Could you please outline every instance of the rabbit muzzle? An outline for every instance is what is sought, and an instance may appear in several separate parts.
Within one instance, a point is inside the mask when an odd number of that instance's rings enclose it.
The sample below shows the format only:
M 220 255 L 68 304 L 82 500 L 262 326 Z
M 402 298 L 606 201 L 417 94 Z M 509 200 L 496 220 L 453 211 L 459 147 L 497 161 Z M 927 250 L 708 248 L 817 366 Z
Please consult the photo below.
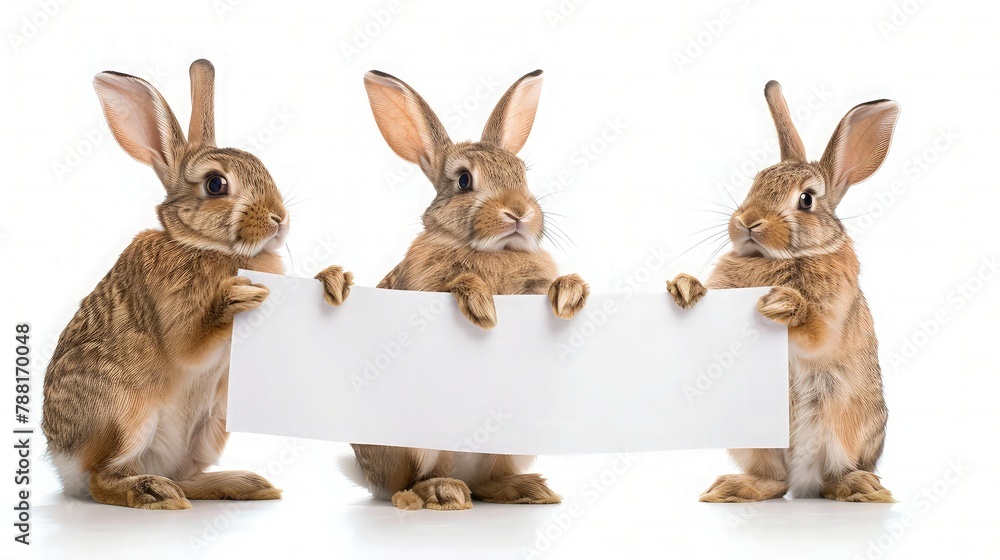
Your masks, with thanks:
M 268 208 L 260 204 L 250 204 L 235 210 L 233 224 L 236 241 L 234 248 L 237 253 L 247 256 L 255 256 L 264 250 L 276 250 L 283 246 L 290 224 L 288 214 L 283 207 Z
M 516 192 L 507 192 L 486 199 L 481 206 L 474 211 L 473 220 L 473 248 L 482 251 L 497 251 L 507 249 L 526 251 L 536 251 L 543 229 L 540 210 L 534 200 Z
M 785 253 L 791 240 L 789 228 L 781 216 L 766 216 L 749 209 L 741 214 L 733 216 L 729 224 L 729 235 L 737 252 L 744 256 L 771 256 L 778 253 Z

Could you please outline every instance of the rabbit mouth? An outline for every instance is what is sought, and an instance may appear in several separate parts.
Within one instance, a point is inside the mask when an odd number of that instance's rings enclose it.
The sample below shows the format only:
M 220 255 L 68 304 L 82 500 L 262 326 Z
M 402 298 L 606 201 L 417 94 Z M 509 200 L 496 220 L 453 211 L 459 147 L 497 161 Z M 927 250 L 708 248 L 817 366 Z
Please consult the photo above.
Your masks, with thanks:
M 485 238 L 475 239 L 471 245 L 474 250 L 486 252 L 496 252 L 504 250 L 533 251 L 537 250 L 537 241 L 528 234 L 524 225 L 518 226 L 512 223 L 504 232 Z
M 271 251 L 279 250 L 285 243 L 289 229 L 289 222 L 286 218 L 279 226 L 275 234 L 264 243 L 264 248 Z
M 762 236 L 760 232 L 747 229 L 748 228 L 737 228 L 737 231 L 732 233 L 730 237 L 736 252 L 742 256 L 749 257 L 763 257 L 770 256 L 769 248 L 762 242 Z
M 767 256 L 766 248 L 753 239 L 748 238 L 735 243 L 736 252 L 742 256 L 747 257 L 763 257 Z
M 234 252 L 245 257 L 254 257 L 266 250 L 271 251 L 278 251 L 284 244 L 288 229 L 288 223 L 286 220 L 271 234 L 260 239 L 252 240 L 241 237 L 233 246 Z

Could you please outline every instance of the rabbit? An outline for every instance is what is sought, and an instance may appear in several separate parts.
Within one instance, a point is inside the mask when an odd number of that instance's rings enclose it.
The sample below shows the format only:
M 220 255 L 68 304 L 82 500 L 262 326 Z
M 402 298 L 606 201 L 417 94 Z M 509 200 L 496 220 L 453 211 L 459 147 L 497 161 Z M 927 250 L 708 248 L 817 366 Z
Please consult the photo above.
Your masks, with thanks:
M 269 294 L 268 288 L 236 276 L 238 268 L 281 274 L 284 268 L 276 250 L 283 246 L 290 222 L 280 192 L 263 164 L 248 152 L 215 146 L 214 113 L 214 68 L 207 60 L 196 60 L 190 68 L 193 109 L 187 139 L 170 108 L 157 90 L 140 78 L 116 72 L 101 72 L 93 82 L 113 137 L 130 156 L 152 168 L 166 190 L 166 199 L 155 208 L 162 229 L 140 231 L 78 310 L 60 337 L 44 378 L 43 428 L 50 455 L 66 493 L 85 497 L 88 493 L 99 503 L 154 510 L 190 509 L 189 499 L 277 500 L 282 492 L 260 475 L 244 471 L 205 472 L 219 457 L 227 441 L 226 420 L 230 345 L 235 314 L 258 307 Z M 353 275 L 334 265 L 319 274 L 328 303 L 340 304 L 348 294 Z
M 378 128 L 395 154 L 418 165 L 436 189 L 436 196 L 423 215 L 424 231 L 413 241 L 404 258 L 376 287 L 387 289 L 448 292 L 455 296 L 460 310 L 471 322 L 485 330 L 497 325 L 493 294 L 546 294 L 555 315 L 568 320 L 584 307 L 590 287 L 576 274 L 557 277 L 557 268 L 551 256 L 539 246 L 544 232 L 544 213 L 527 187 L 525 163 L 515 155 L 525 143 L 534 121 L 542 79 L 540 69 L 518 79 L 504 94 L 490 116 L 479 142 L 452 142 L 436 115 L 419 95 L 403 81 L 381 71 L 369 71 L 363 79 Z M 378 499 L 389 499 L 400 509 L 462 510 L 472 507 L 472 498 L 495 503 L 551 504 L 562 501 L 538 474 L 522 474 L 532 457 L 455 452 L 372 445 L 351 444 L 370 492 Z
M 858 281 L 859 263 L 852 241 L 834 211 L 850 186 L 868 179 L 883 164 L 899 113 L 898 103 L 886 99 L 859 104 L 842 118 L 819 162 L 809 162 L 778 83 L 772 80 L 765 86 L 765 96 L 778 134 L 781 162 L 758 172 L 747 196 L 730 217 L 727 230 L 734 249 L 719 259 L 705 285 L 685 273 L 666 283 L 668 291 L 678 305 L 688 309 L 706 295 L 706 288 L 773 287 L 756 305 L 762 315 L 789 328 L 790 440 L 788 449 L 733 449 L 728 452 L 745 474 L 721 475 L 699 499 L 704 502 L 746 502 L 791 496 L 797 498 L 822 498 L 853 502 L 894 502 L 874 471 L 883 449 L 887 418 L 873 320 Z

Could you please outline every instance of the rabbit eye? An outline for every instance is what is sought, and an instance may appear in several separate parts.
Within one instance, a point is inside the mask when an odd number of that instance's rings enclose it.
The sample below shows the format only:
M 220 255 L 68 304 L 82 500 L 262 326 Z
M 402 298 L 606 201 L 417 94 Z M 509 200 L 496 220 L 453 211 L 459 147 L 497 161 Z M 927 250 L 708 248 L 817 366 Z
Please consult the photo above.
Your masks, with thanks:
M 228 194 L 228 182 L 224 177 L 216 175 L 217 176 L 212 176 L 205 181 L 205 191 L 210 195 L 216 196 Z
M 799 204 L 799 210 L 810 210 L 812 207 L 814 202 L 813 195 L 808 192 L 804 192 L 800 195 Z
M 472 179 L 471 174 L 467 171 L 463 171 L 459 176 L 457 181 L 458 187 L 460 191 L 467 192 L 472 190 Z

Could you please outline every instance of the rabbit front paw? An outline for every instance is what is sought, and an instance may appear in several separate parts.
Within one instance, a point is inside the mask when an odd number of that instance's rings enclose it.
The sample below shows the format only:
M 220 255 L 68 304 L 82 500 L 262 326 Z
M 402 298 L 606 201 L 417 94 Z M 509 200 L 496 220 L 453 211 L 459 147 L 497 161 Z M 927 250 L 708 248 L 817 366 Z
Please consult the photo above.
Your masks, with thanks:
M 238 313 L 255 309 L 267 298 L 270 292 L 266 286 L 252 283 L 249 278 L 241 277 L 233 277 L 224 291 L 223 298 L 226 318 L 230 319 Z
M 324 287 L 324 298 L 327 303 L 334 306 L 338 306 L 342 304 L 349 294 L 351 285 L 353 285 L 354 276 L 352 272 L 348 271 L 344 271 L 343 267 L 334 265 L 326 268 L 314 277 L 321 281 Z
M 807 308 L 807 303 L 803 296 L 794 288 L 780 286 L 774 288 L 758 300 L 758 311 L 767 318 L 790 327 L 799 326 L 804 322 Z
M 455 297 L 458 302 L 460 310 L 464 316 L 476 325 L 483 329 L 488 330 L 496 326 L 497 318 L 492 293 L 484 280 L 473 274 L 467 273 L 459 276 L 449 284 L 448 289 Z
M 590 293 L 589 285 L 577 274 L 569 274 L 558 278 L 551 284 L 547 295 L 556 316 L 565 319 L 570 319 L 583 308 Z
M 699 280 L 692 276 L 683 273 L 678 275 L 671 281 L 667 281 L 667 290 L 677 304 L 684 309 L 688 309 L 692 307 L 707 293 L 707 289 L 703 286 Z

